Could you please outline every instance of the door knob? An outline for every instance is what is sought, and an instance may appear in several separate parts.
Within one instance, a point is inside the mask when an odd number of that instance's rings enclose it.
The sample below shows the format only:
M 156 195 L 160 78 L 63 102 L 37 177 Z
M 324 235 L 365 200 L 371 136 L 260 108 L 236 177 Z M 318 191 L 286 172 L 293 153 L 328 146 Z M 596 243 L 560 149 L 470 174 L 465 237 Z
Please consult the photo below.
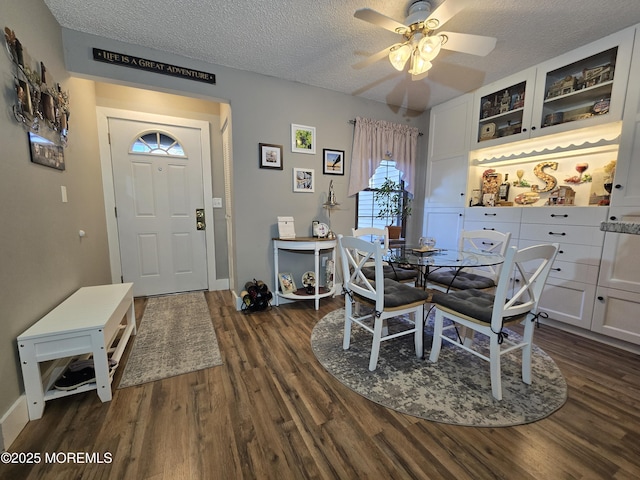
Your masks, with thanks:
M 204 209 L 196 209 L 196 224 L 197 230 L 205 230 L 206 226 L 205 219 L 205 213 Z

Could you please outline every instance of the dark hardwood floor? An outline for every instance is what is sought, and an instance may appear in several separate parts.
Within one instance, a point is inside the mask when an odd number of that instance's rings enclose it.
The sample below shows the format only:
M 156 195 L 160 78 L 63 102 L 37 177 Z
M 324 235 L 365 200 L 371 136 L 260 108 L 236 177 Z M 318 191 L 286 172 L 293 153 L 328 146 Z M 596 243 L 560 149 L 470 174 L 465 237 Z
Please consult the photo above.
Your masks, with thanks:
M 47 463 L 0 466 L 0 479 L 252 479 L 405 479 L 635 479 L 640 477 L 640 357 L 542 325 L 535 333 L 535 341 L 556 361 L 569 383 L 568 403 L 549 417 L 533 424 L 504 428 L 473 428 L 434 423 L 400 414 L 370 402 L 337 382 L 316 360 L 310 348 L 310 335 L 315 323 L 327 313 L 343 305 L 342 298 L 322 300 L 320 311 L 315 311 L 311 302 L 299 302 L 248 316 L 235 311 L 230 292 L 210 292 L 206 294 L 225 365 L 114 392 L 113 400 L 102 405 L 94 391 L 48 402 L 42 419 L 30 422 L 11 447 L 9 452 L 53 452 L 98 454 L 97 459 L 112 455 L 112 463 Z M 136 299 L 136 314 L 139 320 L 146 304 L 145 299 Z M 117 373 L 113 384 L 117 386 L 122 368 Z

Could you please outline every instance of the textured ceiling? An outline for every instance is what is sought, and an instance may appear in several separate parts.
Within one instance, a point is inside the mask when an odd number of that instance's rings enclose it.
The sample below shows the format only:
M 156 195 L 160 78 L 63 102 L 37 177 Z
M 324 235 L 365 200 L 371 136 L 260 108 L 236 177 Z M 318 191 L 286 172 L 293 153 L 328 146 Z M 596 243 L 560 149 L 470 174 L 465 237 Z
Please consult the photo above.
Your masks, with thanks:
M 485 58 L 442 50 L 427 78 L 412 82 L 408 74 L 394 70 L 386 58 L 360 71 L 351 66 L 399 40 L 399 35 L 354 18 L 354 10 L 368 7 L 403 23 L 412 0 L 387 1 L 374 0 L 163 0 L 44 0 L 62 27 L 173 53 L 216 64 L 299 82 L 412 109 L 420 112 L 449 99 L 640 22 L 640 0 L 471 0 L 470 5 L 447 22 L 442 30 L 491 36 L 498 38 L 496 49 Z M 435 8 L 444 0 L 431 0 Z

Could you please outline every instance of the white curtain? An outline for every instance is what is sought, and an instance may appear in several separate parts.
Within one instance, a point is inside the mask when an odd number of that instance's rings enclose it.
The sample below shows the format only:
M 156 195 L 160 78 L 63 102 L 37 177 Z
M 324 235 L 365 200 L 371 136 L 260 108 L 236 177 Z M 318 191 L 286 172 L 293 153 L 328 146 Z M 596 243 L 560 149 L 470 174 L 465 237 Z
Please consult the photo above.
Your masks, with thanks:
M 417 149 L 417 141 L 419 133 L 417 128 L 385 121 L 356 117 L 353 151 L 348 192 L 348 196 L 352 196 L 368 187 L 368 182 L 383 159 L 395 160 L 397 169 L 402 172 L 402 179 L 405 183 L 405 188 L 409 193 L 414 194 L 414 184 Z

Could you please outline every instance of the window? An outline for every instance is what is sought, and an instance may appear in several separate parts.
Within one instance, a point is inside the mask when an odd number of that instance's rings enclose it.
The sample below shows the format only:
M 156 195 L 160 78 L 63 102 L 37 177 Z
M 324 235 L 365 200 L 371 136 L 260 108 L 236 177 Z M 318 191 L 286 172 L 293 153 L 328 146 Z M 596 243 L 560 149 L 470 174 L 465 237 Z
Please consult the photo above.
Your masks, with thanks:
M 384 228 L 389 225 L 402 226 L 402 237 L 405 232 L 405 227 L 400 216 L 382 218 L 378 218 L 378 214 L 380 210 L 380 205 L 376 202 L 375 195 L 378 188 L 389 178 L 401 186 L 400 192 L 403 206 L 408 201 L 408 194 L 404 189 L 404 183 L 401 179 L 401 172 L 396 167 L 395 161 L 383 160 L 369 181 L 369 187 L 357 194 L 356 228 L 372 227 L 379 228 Z
M 176 157 L 186 157 L 182 147 L 178 142 L 178 141 L 166 134 L 159 132 L 150 132 L 138 137 L 131 147 L 131 153 L 162 155 Z

